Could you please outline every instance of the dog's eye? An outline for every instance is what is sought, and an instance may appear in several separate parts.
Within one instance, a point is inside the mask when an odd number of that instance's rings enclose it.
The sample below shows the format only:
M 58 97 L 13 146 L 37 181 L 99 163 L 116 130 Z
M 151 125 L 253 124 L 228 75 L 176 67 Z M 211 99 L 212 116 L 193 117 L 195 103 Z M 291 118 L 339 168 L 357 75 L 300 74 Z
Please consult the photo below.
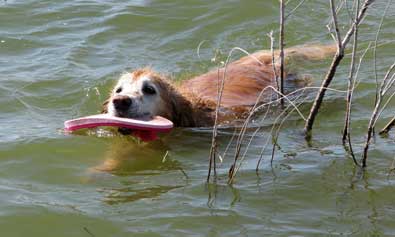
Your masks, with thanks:
M 116 93 L 118 93 L 122 92 L 122 88 L 120 87 L 116 89 Z
M 155 89 L 151 86 L 149 85 L 145 85 L 142 90 L 144 94 L 147 94 L 152 95 L 156 93 Z

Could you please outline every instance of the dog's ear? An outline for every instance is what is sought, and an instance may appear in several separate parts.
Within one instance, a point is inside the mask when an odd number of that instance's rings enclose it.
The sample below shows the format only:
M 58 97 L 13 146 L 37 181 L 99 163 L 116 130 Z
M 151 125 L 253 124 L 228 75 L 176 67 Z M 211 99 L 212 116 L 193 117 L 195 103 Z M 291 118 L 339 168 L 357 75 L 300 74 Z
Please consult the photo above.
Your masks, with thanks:
M 101 113 L 104 113 L 102 114 L 107 113 L 108 113 L 108 106 L 110 99 L 109 97 L 107 100 L 103 102 L 102 107 Z
M 177 93 L 171 93 L 173 94 L 169 95 L 170 100 L 171 112 L 171 119 L 175 126 L 180 127 L 191 127 L 195 126 L 194 114 L 193 111 L 191 103 L 184 98 L 184 97 Z
M 169 99 L 170 110 L 169 119 L 173 122 L 176 127 L 181 126 L 180 114 L 181 116 L 180 109 L 179 100 L 178 96 L 171 93 L 170 92 L 167 98 Z
M 165 117 L 173 122 L 174 126 L 179 127 L 195 127 L 195 122 L 194 113 L 191 102 L 186 99 L 172 84 L 166 77 L 158 75 L 151 75 L 154 80 L 155 80 L 156 84 L 160 89 L 160 94 L 162 98 L 166 105 L 166 108 L 163 109 L 161 116 Z

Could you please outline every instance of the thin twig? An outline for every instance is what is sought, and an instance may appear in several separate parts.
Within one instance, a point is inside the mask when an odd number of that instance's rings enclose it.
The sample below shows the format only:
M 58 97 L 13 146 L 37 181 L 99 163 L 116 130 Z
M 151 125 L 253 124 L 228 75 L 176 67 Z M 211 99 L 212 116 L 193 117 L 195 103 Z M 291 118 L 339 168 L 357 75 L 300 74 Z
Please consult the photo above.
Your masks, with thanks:
M 395 96 L 395 92 L 393 92 L 386 101 L 380 109 L 378 113 L 378 115 L 375 120 L 373 124 L 374 128 L 375 127 L 377 122 L 381 115 L 384 111 L 387 106 L 391 101 L 394 96 Z
M 162 159 L 162 163 L 166 162 L 169 152 L 168 149 Z
M 280 123 L 277 127 L 277 129 L 275 133 L 275 136 L 272 138 L 273 144 L 270 163 L 272 165 L 274 160 L 275 148 L 277 146 L 279 146 L 277 141 L 280 133 L 281 128 L 286 120 L 295 109 L 297 107 L 293 107 L 291 111 L 288 112 L 286 109 L 284 112 L 285 116 L 284 117 Z M 306 98 L 299 103 L 299 105 L 303 103 L 307 98 Z M 295 100 L 299 99 L 302 94 L 297 98 Z M 290 106 L 287 107 L 287 108 L 288 109 Z
M 273 92 L 280 94 L 280 92 L 275 90 L 276 89 L 270 86 L 262 90 L 253 108 L 250 110 L 249 115 L 245 121 L 241 132 L 240 132 L 236 147 L 235 158 L 234 156 L 234 161 L 229 170 L 229 178 L 228 183 L 232 183 L 237 172 L 241 167 L 242 163 L 244 159 L 249 146 L 251 142 L 257 131 L 257 129 L 254 133 L 248 144 L 242 157 L 240 159 L 239 156 L 241 148 L 241 143 L 244 139 L 246 129 L 250 119 L 253 114 L 257 111 L 256 107 L 258 102 L 260 101 L 260 97 L 262 96 L 264 91 L 268 88 L 273 90 Z M 276 124 L 278 119 L 284 114 L 288 111 L 288 108 L 292 107 L 292 111 L 297 110 L 300 114 L 300 112 L 296 105 L 285 95 L 280 95 L 285 98 L 290 102 L 288 106 L 281 113 L 273 123 Z M 290 113 L 281 121 L 276 133 L 278 135 L 281 127 L 283 123 L 287 117 Z M 262 151 L 256 168 L 256 172 L 258 170 L 260 162 L 262 158 L 263 151 Z M 272 135 L 275 127 L 273 126 L 271 131 Z M 267 141 L 264 147 L 266 147 L 269 141 Z M 295 99 L 296 101 L 300 96 Z M 277 99 L 278 102 L 281 98 Z M 304 119 L 303 114 L 301 117 Z M 237 162 L 240 164 L 237 166 Z
M 386 74 L 381 84 L 380 89 L 379 95 L 377 99 L 377 101 L 375 105 L 368 125 L 367 136 L 363 150 L 361 161 L 362 163 L 362 167 L 366 167 L 367 156 L 370 143 L 372 137 L 375 124 L 376 123 L 380 113 L 379 109 L 380 109 L 382 103 L 382 99 L 384 95 L 382 93 L 384 89 L 385 85 L 385 82 L 391 72 L 391 71 L 395 65 L 395 62 L 389 69 Z
M 294 92 L 289 93 L 286 95 L 281 95 L 279 91 L 274 88 L 274 87 L 269 86 L 264 89 L 272 89 L 273 91 L 281 96 L 282 96 L 294 107 L 296 107 L 293 103 L 288 97 L 302 91 L 303 92 L 308 89 L 317 89 L 319 90 L 323 88 L 321 87 L 305 87 L 292 91 Z M 258 106 L 255 110 L 257 111 L 261 109 L 261 108 L 271 104 L 279 102 L 280 99 L 276 99 L 266 103 L 264 103 Z M 327 87 L 326 90 L 334 92 L 345 93 L 347 93 L 347 90 L 340 90 Z M 301 118 L 306 122 L 307 120 L 301 111 L 296 108 L 297 111 Z
M 271 44 L 270 48 L 272 57 L 272 63 L 273 75 L 274 75 L 277 88 L 277 90 L 280 90 L 280 86 L 279 84 L 277 72 L 275 60 L 274 47 L 274 40 L 275 42 L 273 35 L 273 31 L 271 31 L 268 35 L 269 39 L 270 37 Z
M 350 71 L 348 79 L 348 89 L 346 106 L 347 106 L 346 110 L 345 121 L 343 132 L 343 136 L 342 138 L 343 144 L 345 147 L 347 140 L 348 142 L 348 148 L 353 161 L 355 165 L 360 166 L 358 162 L 355 157 L 353 150 L 351 139 L 350 127 L 351 119 L 351 110 L 353 94 L 354 77 L 355 67 L 355 60 L 358 42 L 358 29 L 356 26 L 353 42 L 353 47 L 351 60 Z M 359 0 L 357 0 L 355 6 L 356 4 L 356 11 L 355 9 L 356 18 L 359 10 Z
M 390 88 L 393 84 L 393 75 L 390 80 L 390 76 L 392 72 L 395 68 L 395 63 L 393 64 L 392 64 L 390 68 L 386 74 L 382 83 L 383 88 L 381 90 L 379 95 L 382 96 L 386 95 L 385 94 Z
M 379 134 L 382 135 L 388 134 L 388 133 L 390 130 L 395 124 L 395 115 L 384 127 L 380 132 Z
M 95 235 L 89 231 L 90 230 L 86 227 L 83 227 L 83 230 L 88 233 L 91 237 L 95 237 Z
M 286 15 L 285 20 L 293 14 L 306 0 L 301 0 L 297 6 L 293 9 Z
M 218 90 L 217 93 L 218 97 L 217 98 L 217 102 L 215 114 L 215 119 L 213 128 L 212 141 L 209 157 L 209 166 L 207 178 L 207 182 L 211 181 L 210 180 L 212 167 L 214 164 L 214 175 L 216 178 L 216 169 L 214 161 L 216 159 L 217 147 L 217 139 L 218 131 L 217 133 L 218 125 L 218 117 L 222 94 L 224 86 L 225 78 L 225 74 L 224 72 L 224 77 L 222 79 L 221 84 L 219 83 L 220 77 L 220 68 L 218 68 L 218 73 L 217 77 L 218 81 L 217 86 Z
M 246 155 L 250 145 L 253 139 L 261 128 L 262 127 L 258 127 L 254 132 L 251 137 L 250 140 L 245 149 L 243 156 L 241 157 L 241 161 L 243 161 Z M 265 113 L 260 120 L 260 124 L 261 123 L 265 120 L 269 113 L 271 106 L 270 104 L 268 107 L 267 105 L 267 109 Z
M 339 52 L 342 47 L 342 43 L 339 29 L 338 24 L 337 18 L 337 14 L 335 9 L 334 0 L 330 0 L 330 4 L 332 13 L 332 18 L 335 29 L 335 37 Z
M 245 53 L 256 61 L 261 65 L 263 65 L 263 63 L 258 59 L 249 53 L 245 50 L 238 47 L 236 47 L 231 49 L 226 60 L 224 67 L 223 74 L 221 79 L 221 83 L 219 83 L 220 77 L 220 68 L 218 68 L 218 81 L 217 86 L 218 84 L 217 91 L 217 103 L 215 113 L 215 117 L 212 136 L 212 142 L 210 150 L 209 159 L 209 166 L 207 178 L 207 182 L 209 182 L 210 181 L 212 166 L 214 166 L 214 175 L 216 178 L 216 161 L 217 147 L 218 125 L 218 117 L 220 105 L 221 104 L 223 91 L 226 78 L 227 68 L 230 61 L 232 55 L 235 50 L 239 50 Z
M 237 128 L 235 128 L 231 138 L 229 142 L 222 155 L 222 159 L 220 161 L 222 162 L 226 157 L 228 151 L 235 137 L 237 132 Z
M 200 49 L 202 45 L 206 42 L 208 42 L 208 40 L 203 40 L 198 44 L 196 52 L 199 59 L 201 59 L 200 53 Z
M 259 159 L 257 163 L 256 170 L 257 171 L 258 171 L 261 161 L 263 158 L 263 154 L 269 143 L 270 139 L 269 137 L 266 141 L 264 146 L 263 146 L 259 155 Z M 298 89 L 286 95 L 286 98 L 292 95 L 300 92 L 302 94 L 308 89 L 321 89 L 321 87 L 305 87 Z M 277 102 L 280 100 L 275 100 L 270 102 L 261 105 L 256 108 L 257 112 L 259 109 L 263 107 L 272 105 L 272 104 Z M 306 120 L 298 109 L 297 106 L 290 103 L 289 107 L 290 106 L 294 106 L 292 107 L 298 112 L 302 119 Z M 329 91 L 344 93 L 348 93 L 345 91 L 329 88 L 325 88 Z M 287 109 L 285 109 L 277 118 L 273 123 L 277 123 L 277 121 Z M 361 58 L 362 59 L 364 55 L 365 55 L 369 48 L 370 47 L 368 47 Z M 274 129 L 274 127 L 272 127 L 272 129 L 270 133 L 273 133 Z M 354 85 L 353 89 L 354 88 L 355 88 L 359 85 Z M 274 92 L 278 93 L 278 90 Z
M 284 13 L 285 9 L 284 0 L 280 0 L 280 34 L 279 38 L 280 60 L 280 90 L 281 94 L 284 94 L 284 65 L 285 67 L 284 60 L 284 40 L 285 22 L 285 18 Z M 282 99 L 281 98 L 280 102 L 282 109 L 284 106 L 284 100 Z
M 377 70 L 377 45 L 379 37 L 380 32 L 386 15 L 389 7 L 392 1 L 393 0 L 388 0 L 387 4 L 382 17 L 377 31 L 376 34 L 374 42 L 373 55 L 374 69 L 374 73 L 376 85 L 376 90 L 375 101 L 375 105 L 377 102 L 378 98 L 379 86 Z

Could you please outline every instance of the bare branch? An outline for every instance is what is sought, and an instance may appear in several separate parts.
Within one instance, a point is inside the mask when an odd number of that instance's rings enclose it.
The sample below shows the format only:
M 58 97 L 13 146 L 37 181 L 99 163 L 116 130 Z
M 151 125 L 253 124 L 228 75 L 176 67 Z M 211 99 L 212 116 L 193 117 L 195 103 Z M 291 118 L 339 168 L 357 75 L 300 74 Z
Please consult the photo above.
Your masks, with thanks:
M 336 37 L 335 37 L 339 52 L 342 47 L 342 43 L 340 34 L 338 26 L 337 15 L 334 4 L 334 0 L 330 0 L 330 2 L 332 14 L 333 23 L 335 28 Z
M 372 136 L 374 133 L 375 126 L 380 116 L 384 109 L 395 94 L 392 94 L 385 104 L 381 107 L 383 97 L 387 91 L 393 84 L 393 77 L 389 79 L 392 72 L 395 66 L 395 63 L 389 68 L 381 83 L 380 88 L 378 88 L 378 84 L 376 66 L 376 50 L 379 32 L 380 32 L 382 25 L 388 9 L 392 1 L 393 0 L 388 0 L 387 4 L 378 29 L 376 35 L 374 53 L 374 66 L 376 86 L 376 93 L 375 104 L 368 126 L 367 136 L 363 150 L 361 161 L 362 167 L 366 167 L 369 147 Z
M 367 156 L 370 143 L 373 133 L 374 128 L 378 118 L 382 111 L 380 111 L 381 106 L 383 97 L 384 96 L 382 93 L 384 85 L 385 87 L 385 82 L 389 76 L 389 75 L 395 66 L 395 62 L 388 70 L 381 84 L 380 91 L 379 95 L 375 104 L 368 126 L 367 136 L 364 147 L 361 161 L 362 163 L 362 167 L 366 167 Z M 393 94 L 391 97 L 392 98 Z
M 325 79 L 323 81 L 321 86 L 321 90 L 318 92 L 312 107 L 306 123 L 304 128 L 306 139 L 310 139 L 313 125 L 326 92 L 326 88 L 330 85 L 336 73 L 337 68 L 344 56 L 344 50 L 348 43 L 351 37 L 354 33 L 355 29 L 360 23 L 365 15 L 366 11 L 370 5 L 375 1 L 373 0 L 365 0 L 360 11 L 359 10 L 358 16 L 345 36 L 341 44 L 340 43 L 341 47 L 336 54 L 333 59 L 329 70 L 326 75 Z
M 375 0 L 365 0 L 365 1 L 362 6 L 357 17 L 353 23 L 349 30 L 346 34 L 342 42 L 343 47 L 345 47 L 347 45 L 353 34 L 355 29 L 354 25 L 357 26 L 360 24 L 365 16 L 366 12 L 369 7 Z
M 385 75 L 380 87 L 381 88 L 379 94 L 380 96 L 384 96 L 387 91 L 388 91 L 393 84 L 393 75 L 390 80 L 390 75 L 395 68 L 395 63 L 393 63 L 390 68 Z
M 380 132 L 379 134 L 382 135 L 387 134 L 390 130 L 395 124 L 395 115 L 384 127 Z

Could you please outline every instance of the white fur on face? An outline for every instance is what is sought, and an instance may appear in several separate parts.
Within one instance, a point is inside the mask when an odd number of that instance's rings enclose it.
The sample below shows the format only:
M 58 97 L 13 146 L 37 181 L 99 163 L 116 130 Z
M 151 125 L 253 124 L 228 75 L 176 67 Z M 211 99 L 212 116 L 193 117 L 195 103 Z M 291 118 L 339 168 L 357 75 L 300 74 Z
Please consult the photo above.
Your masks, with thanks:
M 143 75 L 136 79 L 135 79 L 131 73 L 126 73 L 121 76 L 113 90 L 111 96 L 108 106 L 108 113 L 114 116 L 117 116 L 133 118 L 146 118 L 158 115 L 160 106 L 162 103 L 159 93 L 160 93 L 159 88 L 152 81 L 149 75 Z M 113 104 L 112 99 L 116 96 L 126 96 L 130 98 L 132 102 L 127 111 L 117 111 Z M 151 91 L 153 89 L 155 93 L 148 93 L 143 89 L 146 87 L 150 87 Z

